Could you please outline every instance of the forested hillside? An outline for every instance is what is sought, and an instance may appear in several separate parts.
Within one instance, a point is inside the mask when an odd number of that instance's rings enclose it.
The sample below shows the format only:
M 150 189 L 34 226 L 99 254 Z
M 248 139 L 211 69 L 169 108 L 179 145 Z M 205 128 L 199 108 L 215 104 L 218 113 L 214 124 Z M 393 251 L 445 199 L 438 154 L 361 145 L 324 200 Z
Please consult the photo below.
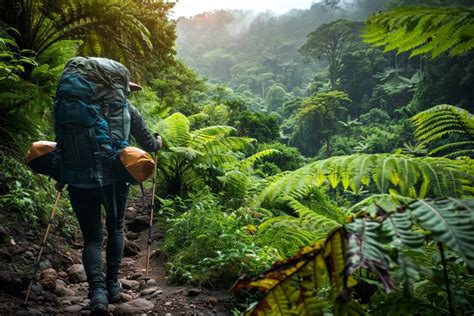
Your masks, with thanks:
M 130 102 L 138 108 L 151 131 L 161 134 L 163 146 L 157 154 L 156 193 L 150 180 L 143 191 L 133 184 L 125 217 L 125 254 L 121 278 L 125 291 L 118 302 L 108 308 L 118 314 L 151 313 L 282 315 L 369 314 L 380 315 L 462 315 L 474 312 L 474 163 L 474 76 L 474 7 L 469 0 L 320 1 L 305 10 L 292 10 L 282 15 L 244 11 L 214 11 L 172 21 L 173 3 L 158 1 L 9 0 L 0 3 L 0 208 L 0 313 L 88 313 L 87 284 L 73 272 L 81 267 L 81 232 L 67 197 L 60 200 L 56 218 L 50 214 L 58 188 L 52 179 L 32 172 L 24 162 L 31 142 L 55 139 L 53 108 L 58 81 L 67 61 L 76 56 L 102 56 L 122 62 L 144 90 L 130 94 Z M 144 264 L 150 258 L 153 282 L 147 286 Z M 33 279 L 29 303 L 20 306 Z M 45 230 L 52 234 L 44 244 L 40 242 Z M 147 229 L 154 213 L 154 227 Z

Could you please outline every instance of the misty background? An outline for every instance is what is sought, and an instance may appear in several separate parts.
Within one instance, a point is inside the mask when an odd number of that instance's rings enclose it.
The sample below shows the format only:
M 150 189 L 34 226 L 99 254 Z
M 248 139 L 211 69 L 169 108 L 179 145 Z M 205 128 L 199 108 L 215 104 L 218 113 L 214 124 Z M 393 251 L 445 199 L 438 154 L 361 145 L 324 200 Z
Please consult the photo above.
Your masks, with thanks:
M 316 63 L 304 59 L 298 50 L 305 42 L 309 33 L 315 30 L 321 25 L 341 18 L 362 21 L 374 12 L 383 9 L 390 0 L 371 0 L 339 1 L 328 0 L 321 2 L 313 2 L 308 9 L 293 9 L 280 15 L 269 12 L 258 12 L 250 10 L 216 10 L 200 14 L 193 17 L 182 17 L 177 20 L 177 53 L 185 62 L 211 83 L 226 84 L 236 92 L 253 99 L 250 108 L 265 110 L 265 98 L 270 87 L 277 85 L 284 89 L 285 93 L 290 93 L 294 96 L 303 96 L 317 73 L 326 66 L 324 62 Z

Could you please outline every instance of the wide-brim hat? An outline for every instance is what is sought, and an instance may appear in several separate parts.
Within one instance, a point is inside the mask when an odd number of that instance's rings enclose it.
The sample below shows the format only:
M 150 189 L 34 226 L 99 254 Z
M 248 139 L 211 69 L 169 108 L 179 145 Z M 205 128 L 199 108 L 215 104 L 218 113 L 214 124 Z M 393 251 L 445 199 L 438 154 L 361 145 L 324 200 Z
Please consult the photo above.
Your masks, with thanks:
M 129 87 L 130 91 L 138 91 L 142 90 L 142 87 L 139 85 L 135 83 L 131 82 L 129 82 Z

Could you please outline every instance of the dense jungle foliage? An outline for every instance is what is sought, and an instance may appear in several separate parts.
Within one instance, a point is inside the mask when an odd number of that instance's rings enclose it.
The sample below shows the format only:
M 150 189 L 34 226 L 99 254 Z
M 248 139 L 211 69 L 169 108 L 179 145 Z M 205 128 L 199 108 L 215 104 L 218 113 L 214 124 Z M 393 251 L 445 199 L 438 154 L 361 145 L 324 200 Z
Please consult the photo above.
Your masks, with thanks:
M 124 0 L 5 0 L 0 3 L 0 184 L 0 218 L 3 223 L 27 223 L 40 226 L 46 225 L 55 185 L 25 168 L 24 157 L 31 141 L 54 139 L 51 111 L 57 80 L 67 60 L 78 55 L 110 57 L 124 63 L 145 89 L 131 97 L 131 102 L 139 108 L 152 131 L 161 133 L 165 145 L 158 155 L 157 213 L 166 230 L 163 249 L 167 256 L 167 281 L 227 289 L 233 286 L 237 298 L 251 304 L 247 313 L 254 315 L 384 314 L 461 315 L 474 312 L 474 163 L 474 88 L 474 8 L 470 1 L 406 0 L 359 0 L 351 2 L 327 1 L 314 3 L 309 10 L 294 10 L 279 16 L 242 11 L 216 11 L 174 21 L 169 17 L 174 4 L 162 1 Z M 65 201 L 56 228 L 67 237 L 77 228 L 70 208 Z

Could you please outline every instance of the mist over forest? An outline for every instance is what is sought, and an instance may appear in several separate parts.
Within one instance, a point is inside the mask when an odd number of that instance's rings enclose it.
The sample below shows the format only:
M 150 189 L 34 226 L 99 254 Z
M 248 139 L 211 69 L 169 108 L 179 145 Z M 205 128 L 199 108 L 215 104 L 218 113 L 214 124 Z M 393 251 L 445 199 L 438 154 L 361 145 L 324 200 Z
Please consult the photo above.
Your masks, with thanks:
M 424 56 L 410 57 L 407 53 L 398 55 L 395 51 L 383 54 L 383 50 L 364 43 L 361 36 L 365 18 L 381 10 L 416 4 L 442 6 L 447 4 L 439 0 L 399 1 L 358 0 L 354 1 L 325 1 L 313 3 L 308 10 L 293 10 L 281 15 L 240 10 L 218 10 L 197 15 L 190 18 L 180 17 L 177 22 L 177 55 L 211 84 L 221 84 L 233 90 L 228 97 L 232 99 L 238 96 L 251 111 L 265 113 L 275 118 L 280 126 L 280 140 L 287 144 L 298 147 L 305 155 L 316 155 L 321 148 L 321 137 L 312 138 L 309 146 L 307 137 L 302 137 L 300 126 L 295 127 L 293 114 L 303 99 L 321 91 L 333 89 L 328 78 L 328 61 L 320 51 L 318 56 L 302 53 L 301 48 L 307 42 L 309 34 L 323 25 L 341 19 L 354 22 L 352 26 L 357 33 L 346 53 L 336 58 L 341 59 L 337 73 L 337 88 L 347 93 L 351 101 L 350 110 L 339 118 L 346 120 L 357 118 L 373 109 L 381 109 L 392 118 L 397 120 L 411 113 L 428 108 L 434 104 L 446 103 L 467 106 L 473 97 L 469 68 L 457 69 L 456 65 L 470 62 L 469 56 L 435 62 Z M 453 78 L 443 81 L 443 90 L 434 89 L 428 94 L 423 90 L 427 88 L 421 81 L 435 85 L 442 85 L 437 79 L 441 73 L 449 73 Z M 351 153 L 346 144 L 342 144 L 337 154 Z M 395 142 L 399 146 L 410 140 L 401 138 Z M 353 148 L 358 146 L 358 142 L 350 141 Z M 400 134 L 405 132 L 396 129 L 391 131 Z M 361 133 L 359 139 L 370 136 Z M 467 5 L 469 1 L 455 1 Z M 454 87 L 453 82 L 461 83 Z M 376 153 L 380 148 L 371 150 Z
M 191 18 L 179 18 L 177 26 L 177 48 L 178 56 L 182 58 L 192 67 L 212 82 L 231 82 L 234 88 L 238 88 L 239 80 L 239 70 L 245 67 L 247 72 L 259 75 L 265 73 L 283 76 L 296 76 L 288 72 L 294 67 L 299 72 L 294 79 L 270 78 L 264 81 L 273 81 L 284 84 L 288 91 L 312 80 L 311 74 L 318 65 L 308 65 L 298 53 L 298 49 L 306 40 L 307 35 L 322 24 L 342 18 L 363 21 L 368 15 L 381 9 L 389 0 L 381 1 L 359 1 L 355 4 L 336 7 L 330 6 L 323 3 L 314 3 L 309 10 L 292 10 L 282 15 L 275 15 L 271 13 L 258 13 L 253 11 L 235 10 L 218 10 L 197 15 Z M 285 84 L 283 80 L 290 81 Z

